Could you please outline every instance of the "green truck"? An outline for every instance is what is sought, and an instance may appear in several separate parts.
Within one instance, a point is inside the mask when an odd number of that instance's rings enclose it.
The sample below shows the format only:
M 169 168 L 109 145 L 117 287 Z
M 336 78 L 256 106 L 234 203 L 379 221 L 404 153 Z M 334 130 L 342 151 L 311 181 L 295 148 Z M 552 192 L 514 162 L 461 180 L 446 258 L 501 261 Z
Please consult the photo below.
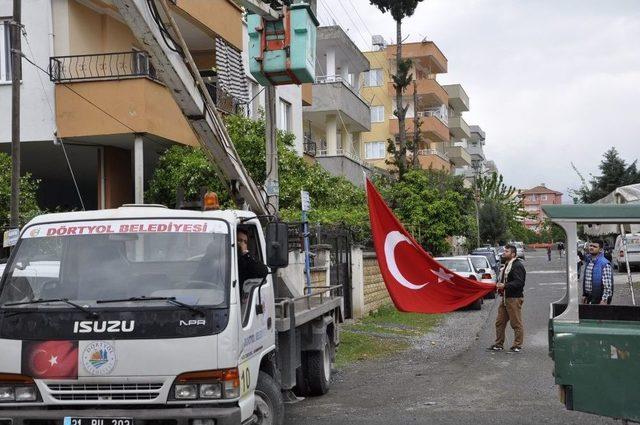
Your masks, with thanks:
M 578 275 L 577 232 L 579 225 L 600 224 L 617 224 L 623 230 L 627 225 L 640 223 L 640 205 L 553 205 L 542 208 L 549 218 L 565 230 L 567 237 L 567 289 L 564 297 L 550 305 L 549 332 L 549 354 L 554 362 L 553 374 L 560 393 L 560 398 L 568 410 L 580 411 L 630 421 L 640 421 L 640 307 L 633 305 L 586 305 L 580 303 L 582 290 Z M 633 289 L 618 280 L 615 291 L 627 291 Z

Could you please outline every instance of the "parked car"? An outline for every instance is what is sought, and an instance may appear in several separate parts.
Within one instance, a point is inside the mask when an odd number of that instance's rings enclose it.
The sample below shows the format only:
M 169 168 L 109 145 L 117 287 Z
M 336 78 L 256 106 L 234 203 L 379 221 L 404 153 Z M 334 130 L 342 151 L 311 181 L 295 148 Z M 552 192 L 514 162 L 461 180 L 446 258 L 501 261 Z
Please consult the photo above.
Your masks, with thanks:
M 630 267 L 640 266 L 640 234 L 636 233 L 637 234 L 630 234 L 626 235 L 627 252 L 626 253 L 627 257 L 626 259 L 622 241 L 622 236 L 618 235 L 615 242 L 613 250 L 612 261 L 613 267 L 621 272 L 626 272 L 627 265 L 627 261 Z
M 494 284 L 497 283 L 497 279 L 498 273 L 491 267 L 490 262 L 490 257 L 483 255 L 468 255 L 471 261 L 475 272 L 481 282 Z M 495 292 L 491 292 L 484 297 L 490 299 L 495 298 Z
M 525 260 L 525 248 L 524 243 L 519 241 L 517 241 L 510 243 L 512 244 L 516 247 L 517 255 L 517 257 L 523 260 Z
M 496 254 L 489 250 L 480 249 L 476 249 L 472 251 L 471 250 L 470 255 L 479 255 L 485 257 L 489 263 L 489 265 L 493 272 L 497 275 L 500 270 L 500 258 L 496 258 Z
M 436 257 L 435 260 L 445 268 L 459 275 L 472 280 L 481 280 L 475 271 L 475 269 L 471 260 L 468 256 L 458 256 L 456 257 Z M 480 310 L 484 300 L 481 298 L 465 308 L 467 308 L 474 310 Z

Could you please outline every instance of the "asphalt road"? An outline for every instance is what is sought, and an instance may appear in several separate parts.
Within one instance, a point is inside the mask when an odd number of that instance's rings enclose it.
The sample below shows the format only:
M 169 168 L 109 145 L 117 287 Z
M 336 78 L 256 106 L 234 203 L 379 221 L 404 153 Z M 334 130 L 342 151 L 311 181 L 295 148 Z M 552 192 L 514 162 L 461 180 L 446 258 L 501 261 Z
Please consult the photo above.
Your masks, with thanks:
M 528 253 L 526 264 L 527 274 L 523 312 L 525 327 L 525 348 L 521 353 L 489 352 L 485 349 L 492 344 L 495 336 L 494 325 L 497 310 L 495 302 L 484 303 L 483 312 L 476 312 L 477 336 L 453 351 L 433 349 L 428 343 L 429 335 L 417 342 L 414 348 L 388 359 L 351 365 L 335 374 L 330 392 L 323 397 L 310 398 L 293 405 L 287 405 L 287 424 L 459 424 L 464 423 L 487 424 L 600 424 L 617 423 L 613 420 L 582 413 L 566 411 L 560 402 L 552 374 L 552 362 L 547 354 L 547 325 L 549 304 L 563 296 L 565 283 L 564 261 L 556 258 L 549 263 L 544 252 Z M 454 312 L 442 326 L 454 328 L 444 334 L 456 339 L 456 327 L 461 323 Z M 508 326 L 506 347 L 512 342 L 513 332 Z

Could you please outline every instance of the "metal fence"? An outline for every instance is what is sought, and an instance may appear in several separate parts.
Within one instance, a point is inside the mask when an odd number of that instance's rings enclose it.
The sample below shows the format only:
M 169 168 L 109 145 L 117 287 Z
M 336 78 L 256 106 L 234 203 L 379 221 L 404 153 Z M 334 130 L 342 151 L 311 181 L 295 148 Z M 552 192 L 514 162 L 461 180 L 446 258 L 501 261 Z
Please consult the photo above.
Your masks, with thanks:
M 131 51 L 127 52 L 121 52 L 87 55 L 56 56 L 50 58 L 49 67 L 49 74 L 52 82 L 61 82 L 85 80 L 108 80 L 138 77 L 157 78 L 155 69 L 149 60 L 147 53 L 142 51 Z

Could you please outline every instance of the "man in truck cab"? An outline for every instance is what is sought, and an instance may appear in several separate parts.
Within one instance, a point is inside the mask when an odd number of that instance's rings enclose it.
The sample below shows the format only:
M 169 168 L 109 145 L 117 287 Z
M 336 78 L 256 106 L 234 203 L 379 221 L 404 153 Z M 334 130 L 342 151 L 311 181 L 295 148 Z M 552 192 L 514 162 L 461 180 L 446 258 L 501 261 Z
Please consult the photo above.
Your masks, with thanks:
M 249 249 L 249 244 L 250 240 L 249 236 L 249 232 L 243 229 L 237 229 L 237 236 L 238 258 L 238 269 L 240 289 L 242 293 L 244 282 L 249 279 L 261 279 L 268 275 L 268 268 L 260 261 L 255 258 L 251 253 Z

